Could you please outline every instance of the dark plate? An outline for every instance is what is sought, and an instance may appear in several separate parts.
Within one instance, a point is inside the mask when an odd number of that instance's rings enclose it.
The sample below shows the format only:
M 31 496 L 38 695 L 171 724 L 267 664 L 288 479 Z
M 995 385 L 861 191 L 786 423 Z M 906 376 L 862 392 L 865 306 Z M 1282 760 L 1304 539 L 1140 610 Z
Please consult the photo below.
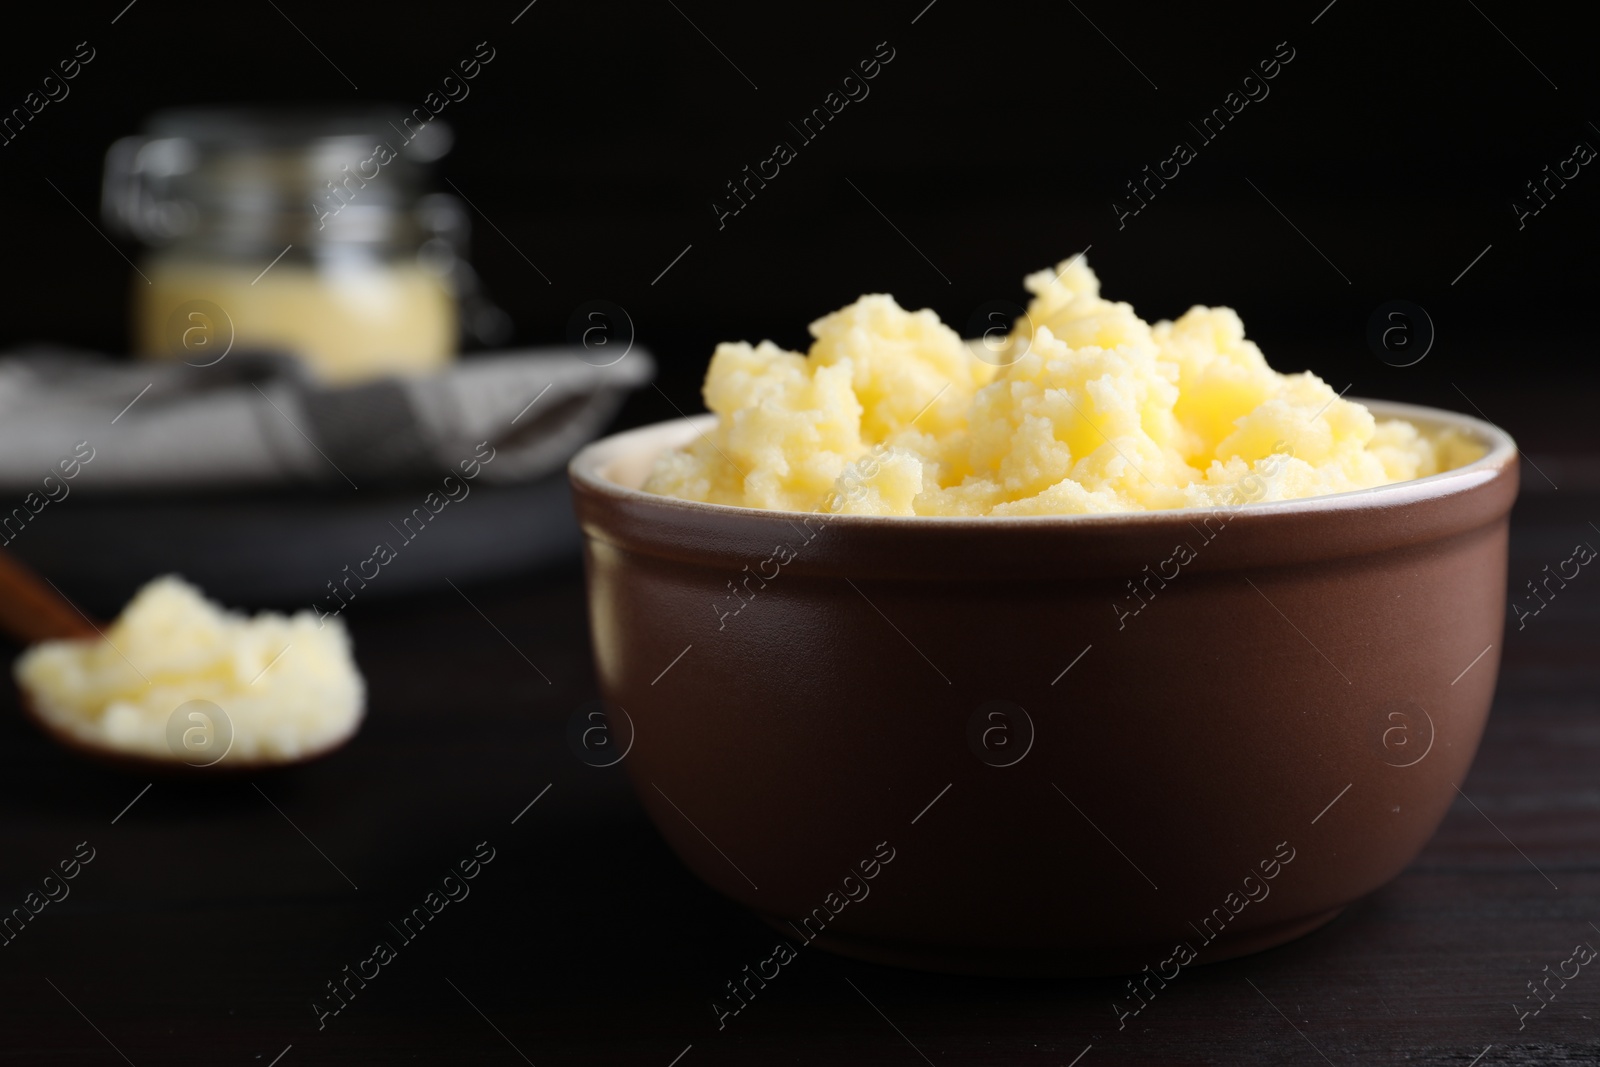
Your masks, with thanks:
M 459 585 L 575 559 L 580 543 L 564 469 L 536 482 L 513 486 L 475 485 L 467 498 L 448 504 L 424 524 L 413 518 L 410 541 L 399 531 L 404 519 L 422 506 L 431 485 L 325 494 L 298 492 L 151 497 L 78 495 L 44 512 L 8 549 L 45 574 L 86 610 L 112 617 L 140 586 L 158 574 L 177 573 L 201 587 L 208 596 L 232 607 L 338 607 L 328 584 L 354 591 L 354 600 L 392 596 L 445 586 L 447 579 Z M 394 557 L 381 566 L 367 563 L 380 543 L 393 547 Z M 373 574 L 364 587 L 357 573 Z

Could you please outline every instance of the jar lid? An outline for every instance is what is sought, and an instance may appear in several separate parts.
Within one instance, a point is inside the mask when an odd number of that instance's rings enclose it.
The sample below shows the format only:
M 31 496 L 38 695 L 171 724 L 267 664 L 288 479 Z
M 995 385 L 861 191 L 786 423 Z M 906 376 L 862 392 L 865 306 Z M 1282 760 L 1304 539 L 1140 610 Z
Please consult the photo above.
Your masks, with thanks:
M 422 107 L 409 111 L 395 104 L 364 107 L 301 105 L 265 108 L 221 107 L 173 109 L 150 116 L 143 135 L 117 141 L 107 155 L 103 210 L 110 224 L 153 245 L 188 240 L 229 252 L 299 245 L 403 243 L 416 237 L 412 208 L 425 189 L 425 167 L 445 154 L 453 141 L 449 126 Z

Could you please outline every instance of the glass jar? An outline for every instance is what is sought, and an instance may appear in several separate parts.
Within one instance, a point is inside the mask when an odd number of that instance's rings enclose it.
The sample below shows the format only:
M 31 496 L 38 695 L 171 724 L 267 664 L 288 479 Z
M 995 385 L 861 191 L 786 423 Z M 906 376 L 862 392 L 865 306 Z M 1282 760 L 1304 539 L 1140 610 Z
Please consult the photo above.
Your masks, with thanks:
M 149 246 L 133 282 L 133 334 L 139 355 L 209 365 L 234 347 L 294 352 L 325 383 L 348 383 L 390 374 L 425 372 L 446 365 L 458 351 L 458 292 L 463 273 L 466 219 L 452 198 L 424 194 L 428 165 L 448 151 L 451 132 L 437 119 L 419 128 L 398 111 L 182 109 L 152 115 L 142 136 L 120 139 L 107 154 L 103 211 L 110 223 Z

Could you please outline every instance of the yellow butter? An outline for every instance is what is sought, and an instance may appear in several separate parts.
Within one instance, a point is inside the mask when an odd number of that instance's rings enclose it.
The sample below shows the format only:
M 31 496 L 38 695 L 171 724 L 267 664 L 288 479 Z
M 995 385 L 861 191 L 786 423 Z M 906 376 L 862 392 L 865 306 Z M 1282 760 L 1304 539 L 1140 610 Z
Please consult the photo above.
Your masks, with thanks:
M 1270 367 L 1232 309 L 1194 307 L 1174 322 L 1145 323 L 1128 304 L 1102 299 L 1097 278 L 1080 255 L 1024 280 L 1033 300 L 1008 336 L 991 350 L 963 341 L 930 310 L 905 312 L 887 295 L 871 295 L 810 325 L 814 342 L 806 356 L 770 344 L 720 344 L 707 373 L 703 396 L 718 422 L 704 437 L 659 458 L 644 488 L 679 498 L 757 508 L 887 515 L 1028 515 L 1120 512 L 1299 498 L 1366 488 L 1430 475 L 1477 459 L 1483 448 L 1453 433 L 1432 439 L 1402 420 L 1378 420 L 1361 404 L 1345 400 L 1313 373 L 1279 374 Z
M 296 354 L 316 378 L 329 384 L 350 384 L 392 374 L 424 374 L 442 369 L 455 358 L 457 322 L 455 298 L 438 276 L 415 262 L 334 261 L 315 267 L 285 261 L 266 271 L 220 263 L 196 263 L 180 257 L 157 257 L 147 264 L 150 284 L 134 284 L 135 340 L 142 355 L 155 358 L 178 358 L 200 367 L 222 358 L 227 348 L 282 350 Z M 221 309 L 224 321 L 210 323 L 198 316 L 173 319 L 176 310 L 200 299 Z M 202 333 L 188 327 L 208 323 Z
M 309 611 L 290 616 L 264 612 L 252 618 L 224 611 L 182 580 L 168 575 L 144 586 L 100 639 L 48 641 L 28 649 L 13 669 L 36 714 L 54 727 L 94 747 L 161 759 L 185 759 L 189 754 L 172 748 L 191 726 L 183 707 L 191 701 L 209 701 L 227 719 L 224 725 L 210 709 L 195 722 L 230 746 L 222 761 L 281 762 L 321 752 L 346 740 L 358 728 L 364 708 L 364 683 L 352 660 L 348 635 L 340 619 L 319 620 Z

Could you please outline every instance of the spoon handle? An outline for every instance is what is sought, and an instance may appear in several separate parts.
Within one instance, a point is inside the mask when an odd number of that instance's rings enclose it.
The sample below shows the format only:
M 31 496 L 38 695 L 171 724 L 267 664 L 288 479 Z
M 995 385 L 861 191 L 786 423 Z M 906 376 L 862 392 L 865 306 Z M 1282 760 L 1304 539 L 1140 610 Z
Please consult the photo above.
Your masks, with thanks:
M 99 633 L 95 624 L 43 578 L 12 555 L 0 550 L 0 629 L 24 644 L 32 644 L 43 640 L 93 637 Z

